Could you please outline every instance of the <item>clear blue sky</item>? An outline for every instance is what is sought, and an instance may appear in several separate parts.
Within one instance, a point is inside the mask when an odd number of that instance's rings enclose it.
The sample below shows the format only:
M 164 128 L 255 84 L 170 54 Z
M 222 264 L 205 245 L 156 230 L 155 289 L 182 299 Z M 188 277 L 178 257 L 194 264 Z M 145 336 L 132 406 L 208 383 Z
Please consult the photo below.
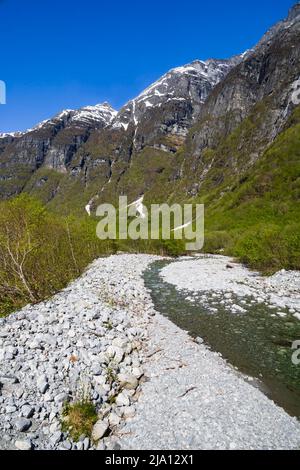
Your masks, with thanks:
M 0 132 L 19 130 L 27 128 L 65 108 L 76 108 L 89 104 L 95 104 L 107 100 L 117 109 L 170 68 L 187 63 L 197 58 L 204 59 L 211 57 L 224 58 L 241 52 L 255 44 L 271 25 L 286 16 L 288 10 L 297 0 L 252 0 L 248 2 L 241 0 L 91 0 L 80 1 L 62 0 L 0 0 L 0 37 L 1 51 L 0 80 L 5 80 L 7 87 L 7 105 L 0 105 Z

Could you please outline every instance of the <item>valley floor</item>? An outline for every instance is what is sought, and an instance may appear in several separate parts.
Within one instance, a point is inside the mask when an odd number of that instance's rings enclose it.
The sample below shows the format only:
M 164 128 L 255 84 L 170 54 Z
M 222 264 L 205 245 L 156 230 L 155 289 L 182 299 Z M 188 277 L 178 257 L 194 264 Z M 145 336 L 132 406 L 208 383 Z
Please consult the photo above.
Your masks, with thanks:
M 211 351 L 203 344 L 198 344 L 185 332 L 155 311 L 149 293 L 143 283 L 142 272 L 158 257 L 147 255 L 132 255 L 122 254 L 96 260 L 82 277 L 52 299 L 35 306 L 29 306 L 5 319 L 0 319 L 0 381 L 2 385 L 0 400 L 0 448 L 90 449 L 129 449 L 287 449 L 300 448 L 300 423 L 275 404 L 259 390 L 244 380 L 243 376 L 225 362 L 219 354 Z M 99 408 L 106 432 L 97 445 L 84 438 L 75 443 L 60 431 L 60 416 L 64 400 L 70 395 L 75 397 L 74 387 L 79 380 L 89 386 L 94 402 Z M 127 384 L 122 392 L 116 387 L 110 369 L 113 365 L 113 374 Z M 167 266 L 169 283 L 172 279 L 172 269 L 177 269 L 177 262 Z

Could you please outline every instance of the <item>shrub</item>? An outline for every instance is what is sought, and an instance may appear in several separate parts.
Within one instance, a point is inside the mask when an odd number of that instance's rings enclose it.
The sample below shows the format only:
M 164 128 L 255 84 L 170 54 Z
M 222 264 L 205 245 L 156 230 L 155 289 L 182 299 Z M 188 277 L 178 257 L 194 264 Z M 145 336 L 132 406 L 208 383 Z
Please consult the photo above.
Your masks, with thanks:
M 284 267 L 287 269 L 300 269 L 300 224 L 295 224 L 290 226 L 284 227 L 273 225 L 257 226 L 250 229 L 246 232 L 236 244 L 234 248 L 234 254 L 251 267 L 255 268 L 266 274 L 270 274 Z
M 215 253 L 222 249 L 226 252 L 230 249 L 233 243 L 233 239 L 232 235 L 228 232 L 224 231 L 211 231 L 213 232 L 208 232 L 205 234 L 204 251 L 208 253 Z

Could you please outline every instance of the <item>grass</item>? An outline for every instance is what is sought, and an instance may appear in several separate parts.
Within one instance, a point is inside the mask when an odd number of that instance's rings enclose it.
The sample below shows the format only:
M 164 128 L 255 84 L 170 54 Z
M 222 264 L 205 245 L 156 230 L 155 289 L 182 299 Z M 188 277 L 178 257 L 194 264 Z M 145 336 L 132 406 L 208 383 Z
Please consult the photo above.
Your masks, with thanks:
M 98 418 L 95 405 L 87 399 L 85 399 L 71 404 L 67 403 L 63 409 L 62 432 L 68 432 L 73 440 L 76 442 L 83 435 L 87 437 L 91 437 L 93 427 L 96 422 Z

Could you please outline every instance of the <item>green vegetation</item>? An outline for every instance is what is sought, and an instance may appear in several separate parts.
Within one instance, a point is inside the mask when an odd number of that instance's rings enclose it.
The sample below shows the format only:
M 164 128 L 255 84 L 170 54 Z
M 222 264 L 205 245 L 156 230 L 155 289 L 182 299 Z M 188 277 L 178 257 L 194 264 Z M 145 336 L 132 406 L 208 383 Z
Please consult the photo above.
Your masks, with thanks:
M 69 281 L 77 277 L 95 257 L 112 252 L 111 242 L 100 242 L 95 235 L 95 223 L 87 217 L 83 219 L 77 219 L 73 217 L 63 218 L 47 211 L 41 203 L 27 195 L 23 194 L 14 199 L 0 203 L 0 315 L 4 315 L 28 303 L 35 303 L 50 296 L 67 285 Z
M 36 303 L 52 295 L 63 288 L 72 280 L 78 277 L 91 261 L 98 257 L 114 253 L 119 250 L 135 253 L 148 252 L 166 255 L 177 255 L 185 252 L 182 242 L 164 240 L 146 241 L 140 240 L 136 241 L 132 240 L 125 241 L 111 240 L 100 241 L 96 235 L 96 228 L 97 220 L 86 216 L 81 218 L 72 216 L 65 217 L 52 213 L 41 202 L 24 193 L 14 199 L 0 202 L 0 316 L 3 316 L 29 303 Z
M 63 411 L 62 428 L 62 432 L 69 432 L 70 435 L 75 442 L 83 435 L 89 437 L 91 437 L 93 427 L 96 422 L 98 418 L 95 406 L 89 399 L 83 399 L 79 401 L 74 403 L 67 403 L 64 407 Z
M 224 249 L 225 253 L 236 256 L 251 267 L 266 273 L 271 273 L 281 268 L 292 269 L 300 269 L 300 108 L 297 107 L 286 128 L 269 147 L 255 164 L 240 176 L 238 181 L 228 181 L 216 190 L 207 193 L 203 200 L 207 202 L 206 213 L 206 235 L 205 250 L 213 252 Z

